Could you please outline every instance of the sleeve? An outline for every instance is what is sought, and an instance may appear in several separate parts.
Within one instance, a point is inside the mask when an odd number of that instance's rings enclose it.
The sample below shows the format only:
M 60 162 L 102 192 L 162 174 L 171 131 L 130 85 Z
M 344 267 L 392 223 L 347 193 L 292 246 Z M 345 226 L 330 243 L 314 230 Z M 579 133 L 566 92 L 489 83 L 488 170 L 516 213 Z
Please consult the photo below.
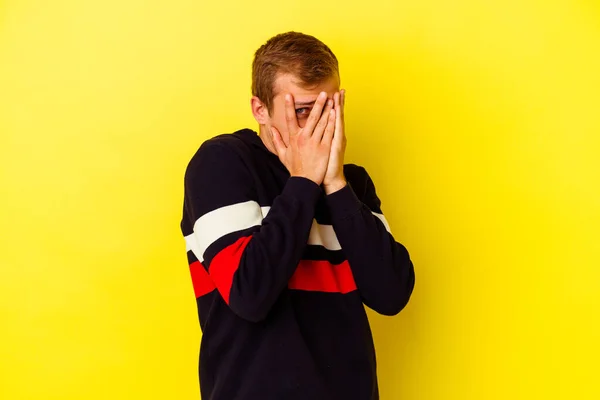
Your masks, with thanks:
M 293 274 L 299 262 L 308 239 L 316 204 L 322 189 L 315 183 L 305 178 L 291 177 L 286 183 L 280 195 L 275 198 L 271 207 L 261 207 L 257 200 L 253 177 L 250 170 L 236 150 L 222 143 L 204 143 L 186 170 L 184 208 L 193 225 L 193 232 L 186 239 L 189 247 L 207 271 L 222 298 L 236 314 L 247 320 L 256 322 L 264 319 Z
M 332 216 L 332 225 L 350 265 L 356 284 L 365 304 L 376 312 L 385 315 L 394 315 L 400 312 L 408 302 L 413 290 L 415 282 L 414 268 L 407 249 L 395 240 L 390 231 L 389 225 L 381 211 L 381 202 L 377 196 L 374 184 L 364 168 L 361 168 L 363 181 L 364 193 L 362 202 L 349 184 L 342 189 L 327 196 L 326 200 Z

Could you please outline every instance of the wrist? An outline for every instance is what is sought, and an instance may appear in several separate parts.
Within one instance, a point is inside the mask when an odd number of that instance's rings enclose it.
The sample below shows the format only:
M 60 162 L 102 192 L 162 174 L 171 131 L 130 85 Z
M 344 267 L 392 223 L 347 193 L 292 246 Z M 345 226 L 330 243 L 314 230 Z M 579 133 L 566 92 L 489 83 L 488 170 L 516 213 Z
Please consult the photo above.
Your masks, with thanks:
M 326 195 L 332 194 L 346 187 L 347 183 L 346 179 L 343 177 L 341 177 L 336 179 L 329 182 L 323 184 L 324 191 Z
M 307 175 L 309 174 L 297 173 L 294 173 L 290 174 L 290 177 L 293 177 L 306 179 L 311 181 L 317 185 L 321 186 L 321 182 L 314 178 L 314 177 Z

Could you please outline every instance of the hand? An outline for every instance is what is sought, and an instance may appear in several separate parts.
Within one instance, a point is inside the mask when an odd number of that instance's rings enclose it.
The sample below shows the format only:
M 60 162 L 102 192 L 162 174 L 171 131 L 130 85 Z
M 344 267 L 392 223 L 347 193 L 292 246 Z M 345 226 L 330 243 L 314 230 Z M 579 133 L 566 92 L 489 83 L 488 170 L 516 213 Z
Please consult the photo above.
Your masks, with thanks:
M 335 126 L 335 112 L 332 100 L 327 100 L 327 94 L 323 91 L 318 97 L 310 114 L 306 124 L 303 128 L 299 127 L 294 106 L 292 95 L 288 93 L 285 97 L 286 122 L 289 134 L 289 146 L 285 145 L 279 132 L 275 127 L 271 127 L 275 149 L 280 160 L 288 170 L 291 176 L 305 177 L 320 185 L 323 181 L 330 156 Z
M 345 95 L 345 89 L 339 92 L 334 94 L 334 102 L 336 117 L 335 128 L 327 170 L 324 179 L 323 184 L 326 194 L 331 194 L 345 187 L 347 183 L 343 171 L 345 150 L 347 142 L 344 129 L 344 117 Z

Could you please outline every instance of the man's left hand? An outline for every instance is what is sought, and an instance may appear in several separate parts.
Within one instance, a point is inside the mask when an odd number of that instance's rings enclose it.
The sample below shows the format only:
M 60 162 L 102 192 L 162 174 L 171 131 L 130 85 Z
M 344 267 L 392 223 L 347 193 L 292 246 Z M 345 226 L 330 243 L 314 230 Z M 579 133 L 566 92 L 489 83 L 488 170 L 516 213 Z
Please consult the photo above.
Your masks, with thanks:
M 344 128 L 344 116 L 345 94 L 345 90 L 342 90 L 334 94 L 334 106 L 336 114 L 336 120 L 335 129 L 327 171 L 323 182 L 323 186 L 326 194 L 331 194 L 345 187 L 347 183 L 343 171 L 345 148 L 346 150 L 346 138 Z

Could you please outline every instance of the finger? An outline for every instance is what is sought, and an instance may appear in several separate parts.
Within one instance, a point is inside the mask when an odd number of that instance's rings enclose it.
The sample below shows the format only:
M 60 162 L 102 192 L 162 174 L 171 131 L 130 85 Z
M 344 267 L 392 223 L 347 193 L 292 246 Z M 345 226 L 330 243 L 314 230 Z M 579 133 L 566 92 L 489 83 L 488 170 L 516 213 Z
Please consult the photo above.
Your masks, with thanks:
M 274 146 L 278 156 L 281 156 L 287 149 L 286 145 L 285 144 L 282 139 L 281 135 L 278 130 L 274 127 L 271 127 L 271 129 L 273 141 Z
M 295 109 L 294 104 L 294 100 L 291 94 L 285 94 L 285 111 L 287 127 L 289 134 L 293 135 L 297 134 L 300 129 L 298 123 Z
M 327 96 L 326 92 L 321 92 L 318 97 L 313 107 L 309 116 L 306 124 L 302 130 L 309 136 L 311 136 L 317 124 L 320 120 L 323 112 L 323 108 L 327 101 Z
M 342 145 L 344 140 L 345 135 L 344 128 L 343 124 L 344 124 L 343 120 L 341 116 L 341 112 L 340 110 L 336 110 L 335 121 L 334 126 L 335 124 L 334 134 L 332 140 L 333 143 L 336 143 L 336 145 Z
M 342 89 L 340 92 L 340 106 L 341 115 L 342 121 L 344 117 L 345 101 L 345 93 L 346 93 L 345 89 Z
M 315 128 L 312 135 L 316 140 L 321 141 L 325 130 L 328 124 L 330 112 L 333 108 L 334 103 L 331 99 L 327 101 L 327 104 L 316 127 Z
M 331 109 L 329 113 L 329 116 L 327 126 L 323 135 L 322 142 L 322 143 L 327 144 L 331 144 L 333 140 L 335 129 L 336 131 L 336 116 L 337 112 L 335 109 Z
M 344 91 L 341 91 L 339 97 L 340 103 L 340 107 L 336 109 L 336 119 L 334 135 L 333 140 L 338 146 L 342 147 L 345 139 L 345 131 L 344 126 L 343 111 Z
M 338 103 L 336 107 L 336 124 L 335 135 L 334 140 L 339 136 L 343 135 L 344 128 L 343 113 L 343 91 L 339 93 L 338 98 Z

